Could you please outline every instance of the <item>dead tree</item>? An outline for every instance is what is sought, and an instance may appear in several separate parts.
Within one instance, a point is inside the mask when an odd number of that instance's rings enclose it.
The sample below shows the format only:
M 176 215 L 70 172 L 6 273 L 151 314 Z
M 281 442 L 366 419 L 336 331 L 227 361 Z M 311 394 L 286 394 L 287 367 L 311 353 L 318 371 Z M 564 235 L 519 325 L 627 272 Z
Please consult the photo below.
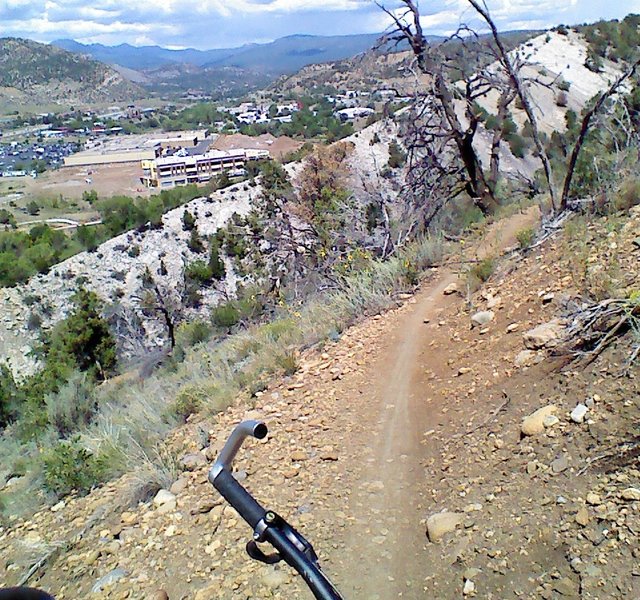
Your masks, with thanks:
M 526 91 L 518 69 L 506 50 L 495 24 L 484 1 L 480 4 L 479 0 L 468 0 L 469 4 L 481 15 L 489 27 L 495 44 L 496 52 L 499 62 L 507 75 L 512 88 L 520 100 L 523 108 L 531 125 L 532 136 L 539 156 L 542 163 L 554 212 L 557 209 L 550 162 L 540 138 L 537 121 L 529 95 Z
M 560 206 L 560 211 L 567 210 L 572 181 L 577 162 L 585 140 L 590 128 L 593 117 L 600 112 L 608 99 L 615 94 L 623 83 L 628 79 L 632 77 L 640 65 L 640 58 L 621 75 L 617 78 L 607 90 L 600 95 L 592 107 L 585 113 L 581 123 L 580 131 L 570 156 L 564 181 Z
M 474 202 L 485 214 L 491 213 L 498 206 L 494 191 L 486 179 L 482 164 L 473 143 L 479 124 L 478 116 L 473 109 L 473 103 L 478 97 L 477 81 L 467 83 L 465 91 L 465 116 L 468 122 L 464 124 L 457 110 L 456 101 L 461 92 L 450 82 L 446 72 L 446 62 L 442 53 L 435 47 L 431 47 L 424 35 L 417 6 L 413 0 L 402 0 L 403 11 L 399 14 L 378 3 L 379 7 L 393 20 L 394 30 L 383 38 L 383 43 L 408 43 L 415 57 L 418 70 L 431 78 L 430 95 L 437 99 L 437 105 L 430 105 L 430 111 L 437 111 L 440 131 L 437 135 L 441 141 L 449 142 L 455 147 L 457 157 L 464 167 L 465 185 L 467 191 Z M 423 142 L 435 137 L 430 132 L 424 137 Z M 445 132 L 445 137 L 439 137 Z M 449 160 L 453 159 L 450 153 Z

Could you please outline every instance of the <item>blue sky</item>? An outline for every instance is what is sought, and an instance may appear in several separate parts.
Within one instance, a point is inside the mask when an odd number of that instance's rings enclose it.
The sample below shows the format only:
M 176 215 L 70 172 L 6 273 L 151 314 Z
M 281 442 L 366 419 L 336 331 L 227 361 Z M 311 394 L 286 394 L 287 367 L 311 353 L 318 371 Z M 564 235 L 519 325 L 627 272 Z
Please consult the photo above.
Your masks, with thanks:
M 144 3 L 125 0 L 65 0 L 0 0 L 0 35 L 26 37 L 44 42 L 62 38 L 71 38 L 84 43 L 98 42 L 113 45 L 126 42 L 135 45 L 157 44 L 167 47 L 193 47 L 201 49 L 236 46 L 253 42 L 265 42 L 279 37 L 298 33 L 328 35 L 381 32 L 388 26 L 388 19 L 371 0 L 159 0 Z M 621 18 L 630 12 L 640 13 L 640 0 L 486 0 L 501 29 L 543 28 L 562 23 L 571 24 L 594 21 L 600 18 Z M 460 22 L 478 22 L 466 0 L 422 0 L 420 6 L 427 34 L 441 34 L 453 31 Z M 393 7 L 393 2 L 387 2 L 386 6 Z

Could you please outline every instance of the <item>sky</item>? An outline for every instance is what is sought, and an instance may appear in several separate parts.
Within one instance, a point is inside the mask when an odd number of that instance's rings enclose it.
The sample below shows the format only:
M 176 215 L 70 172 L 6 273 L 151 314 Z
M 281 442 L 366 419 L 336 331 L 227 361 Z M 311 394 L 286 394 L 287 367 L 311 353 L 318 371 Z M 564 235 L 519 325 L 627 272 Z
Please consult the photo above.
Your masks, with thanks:
M 234 47 L 253 42 L 261 43 L 292 34 L 338 35 L 357 33 L 380 33 L 389 25 L 388 18 L 372 0 L 154 0 L 145 2 L 124 0 L 0 0 L 0 36 L 26 37 L 41 42 L 70 38 L 83 43 L 158 45 L 171 48 L 189 47 L 203 49 Z M 640 13 L 640 0 L 485 0 L 501 30 L 545 28 L 562 23 L 575 24 L 622 17 L 630 13 Z M 466 0 L 422 0 L 419 5 L 426 34 L 445 34 L 455 30 L 459 24 L 478 22 Z M 392 10 L 397 4 L 390 0 L 384 4 Z

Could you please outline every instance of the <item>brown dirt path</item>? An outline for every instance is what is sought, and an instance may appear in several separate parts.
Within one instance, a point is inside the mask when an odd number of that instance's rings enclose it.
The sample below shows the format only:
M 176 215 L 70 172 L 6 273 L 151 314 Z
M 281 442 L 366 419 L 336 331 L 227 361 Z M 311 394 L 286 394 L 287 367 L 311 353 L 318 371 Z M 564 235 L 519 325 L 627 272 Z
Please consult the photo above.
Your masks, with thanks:
M 367 464 L 354 490 L 355 499 L 348 512 L 356 519 L 353 527 L 344 532 L 345 555 L 349 557 L 338 571 L 338 580 L 342 582 L 347 596 L 372 599 L 403 598 L 424 598 L 423 583 L 430 573 L 425 561 L 424 513 L 429 501 L 424 488 L 423 465 L 434 449 L 425 444 L 425 434 L 437 429 L 436 410 L 447 398 L 430 399 L 422 377 L 425 372 L 440 372 L 445 364 L 442 353 L 430 349 L 436 344 L 446 344 L 445 334 L 424 325 L 435 322 L 445 309 L 462 301 L 458 295 L 443 295 L 446 287 L 458 281 L 458 276 L 450 267 L 438 270 L 437 278 L 425 285 L 411 302 L 410 309 L 396 322 L 390 343 L 384 344 L 380 355 L 370 368 L 371 379 L 363 394 L 368 400 L 363 412 L 369 416 L 370 440 L 363 444 L 371 449 Z M 534 208 L 492 225 L 480 241 L 465 252 L 464 257 L 480 259 L 498 255 L 516 243 L 516 232 L 533 225 L 538 217 L 538 210 Z

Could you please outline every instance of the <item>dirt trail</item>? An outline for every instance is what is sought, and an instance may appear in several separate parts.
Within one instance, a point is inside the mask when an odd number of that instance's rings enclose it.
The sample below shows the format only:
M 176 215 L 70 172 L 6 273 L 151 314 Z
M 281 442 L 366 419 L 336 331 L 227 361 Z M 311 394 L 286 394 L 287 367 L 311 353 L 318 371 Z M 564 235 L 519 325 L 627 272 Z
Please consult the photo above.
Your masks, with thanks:
M 430 572 L 425 560 L 424 512 L 428 501 L 425 497 L 423 465 L 434 449 L 424 443 L 426 433 L 436 431 L 436 409 L 446 399 L 430 400 L 422 376 L 425 371 L 439 371 L 443 365 L 442 355 L 429 349 L 438 335 L 424 325 L 436 321 L 445 308 L 461 301 L 458 296 L 444 294 L 444 289 L 458 281 L 458 275 L 450 268 L 439 270 L 436 280 L 423 287 L 413 301 L 412 308 L 399 321 L 391 343 L 386 346 L 371 368 L 371 382 L 363 396 L 371 400 L 364 413 L 376 416 L 370 424 L 370 444 L 373 448 L 373 456 L 356 486 L 356 501 L 349 514 L 355 515 L 355 526 L 345 532 L 346 555 L 354 560 L 343 562 L 344 571 L 338 575 L 348 596 L 383 600 L 390 597 L 424 598 L 423 582 Z M 492 225 L 479 243 L 467 250 L 464 256 L 480 260 L 498 255 L 514 245 L 516 232 L 534 224 L 538 214 L 535 208 Z

